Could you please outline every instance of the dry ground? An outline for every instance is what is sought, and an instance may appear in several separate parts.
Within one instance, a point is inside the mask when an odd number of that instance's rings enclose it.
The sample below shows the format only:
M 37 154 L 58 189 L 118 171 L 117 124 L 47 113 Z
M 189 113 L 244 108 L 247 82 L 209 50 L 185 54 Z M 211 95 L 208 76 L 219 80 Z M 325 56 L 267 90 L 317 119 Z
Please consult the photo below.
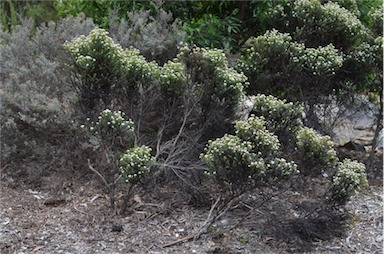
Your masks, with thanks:
M 165 245 L 194 233 L 205 220 L 209 211 L 209 207 L 198 207 L 168 198 L 176 195 L 175 191 L 168 188 L 158 188 L 156 195 L 148 191 L 138 191 L 130 213 L 124 216 L 113 215 L 108 207 L 109 201 L 95 178 L 89 177 L 80 178 L 64 176 L 58 173 L 44 177 L 39 186 L 24 183 L 4 172 L 1 177 L 0 238 L 0 253 L 181 253 L 383 253 L 383 198 L 382 179 L 370 179 L 371 186 L 354 197 L 349 201 L 344 210 L 340 209 L 322 209 L 324 204 L 315 198 L 317 191 L 323 184 L 322 179 L 313 179 L 306 183 L 312 187 L 307 190 L 314 193 L 311 197 L 292 189 L 272 198 L 261 207 L 256 208 L 260 195 L 246 197 L 244 203 L 231 210 L 213 226 L 199 240 L 182 242 L 165 248 Z M 243 217 L 243 222 L 237 227 L 229 231 L 225 230 Z

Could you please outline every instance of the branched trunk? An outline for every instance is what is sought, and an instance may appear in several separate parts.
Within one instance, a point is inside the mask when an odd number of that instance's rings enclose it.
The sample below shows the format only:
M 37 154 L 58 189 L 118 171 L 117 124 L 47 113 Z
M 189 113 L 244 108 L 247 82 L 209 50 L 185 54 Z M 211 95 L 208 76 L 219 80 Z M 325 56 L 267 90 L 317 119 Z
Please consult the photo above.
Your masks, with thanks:
M 128 206 L 128 203 L 132 196 L 133 192 L 134 186 L 133 184 L 129 184 L 128 189 L 127 187 L 127 192 L 123 200 L 123 202 L 121 207 L 120 214 L 124 214 Z
M 374 137 L 372 141 L 371 150 L 368 162 L 368 167 L 372 167 L 374 163 L 374 161 L 375 151 L 378 144 L 378 139 L 380 132 L 383 128 L 383 94 L 381 90 L 379 98 L 379 102 L 380 106 L 379 107 L 379 111 L 377 115 L 376 116 L 376 127 Z

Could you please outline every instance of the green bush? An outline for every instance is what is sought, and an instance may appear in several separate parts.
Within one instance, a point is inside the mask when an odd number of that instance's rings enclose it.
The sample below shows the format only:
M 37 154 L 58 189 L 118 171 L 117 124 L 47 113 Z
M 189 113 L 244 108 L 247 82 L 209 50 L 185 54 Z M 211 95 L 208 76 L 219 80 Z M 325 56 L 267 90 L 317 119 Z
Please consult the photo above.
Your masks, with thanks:
M 305 42 L 307 47 L 312 47 L 325 46 L 332 43 L 336 48 L 348 52 L 349 48 L 359 41 L 362 37 L 366 36 L 366 29 L 356 15 L 338 4 L 332 1 L 323 4 L 318 0 L 300 0 L 292 2 L 292 15 L 291 19 L 292 29 L 292 33 L 294 30 L 294 26 L 297 26 L 293 37 L 298 41 Z
M 292 143 L 295 144 L 296 135 L 297 131 L 303 126 L 302 120 L 303 114 L 303 109 L 299 104 L 290 102 L 289 103 L 284 100 L 277 99 L 276 97 L 271 96 L 267 96 L 263 94 L 259 94 L 253 98 L 253 107 L 251 113 L 257 116 L 261 116 L 265 118 L 267 129 L 273 133 L 278 136 L 280 142 L 285 146 L 290 147 Z
M 150 164 L 154 162 L 154 158 L 151 155 L 151 149 L 145 145 L 140 147 L 136 147 L 128 149 L 120 158 L 119 163 L 123 179 L 127 182 L 134 184 L 138 183 L 145 175 L 150 172 Z
M 281 33 L 276 30 L 266 31 L 266 34 L 248 40 L 247 45 L 237 63 L 237 69 L 245 73 L 245 75 L 249 78 L 251 85 L 248 90 L 252 94 L 256 94 L 260 92 L 264 92 L 276 94 L 287 90 L 287 92 L 294 89 L 294 87 L 289 87 L 292 81 L 288 78 L 297 75 L 301 71 L 300 60 L 304 54 L 304 45 L 293 42 L 291 36 L 286 33 Z
M 300 172 L 301 172 L 305 175 L 315 176 L 320 174 L 324 174 L 331 175 L 334 171 L 338 160 L 336 152 L 333 148 L 333 143 L 329 136 L 323 136 L 319 134 L 314 130 L 306 127 L 303 127 L 298 131 L 297 136 L 297 149 L 299 161 L 298 163 Z
M 104 144 L 111 150 L 121 150 L 125 149 L 134 145 L 134 124 L 132 120 L 124 120 L 125 113 L 120 111 L 112 111 L 108 109 L 104 109 L 100 114 L 96 122 L 91 121 L 89 117 L 87 120 L 89 121 L 85 124 L 80 126 L 90 137 L 91 143 L 92 141 L 95 150 Z
M 304 44 L 293 41 L 291 36 L 287 33 L 281 33 L 276 30 L 266 31 L 264 35 L 251 39 L 247 43 L 248 47 L 244 50 L 242 55 L 237 64 L 237 69 L 244 72 L 251 79 L 251 85 L 248 90 L 253 94 L 260 92 L 270 93 L 276 96 L 282 96 L 290 100 L 315 101 L 333 92 L 337 85 L 328 80 L 332 80 L 335 76 L 337 71 L 343 66 L 344 60 L 343 54 L 331 44 L 314 48 L 306 48 Z M 308 82 L 312 82 L 312 86 L 308 86 Z
M 248 86 L 247 77 L 243 74 L 228 66 L 227 58 L 222 50 L 214 49 L 208 49 L 193 47 L 192 48 L 185 46 L 180 49 L 180 52 L 177 58 L 186 65 L 187 71 L 195 85 L 198 92 L 197 97 L 201 92 L 201 110 L 205 111 L 213 109 L 220 112 L 224 117 L 229 118 L 233 117 L 236 109 L 240 102 L 245 99 L 244 89 Z
M 236 136 L 232 135 L 226 135 L 213 141 L 209 141 L 207 146 L 201 157 L 207 166 L 206 174 L 213 177 L 230 195 L 236 196 L 255 188 L 264 186 L 267 184 L 275 183 L 285 177 L 297 172 L 297 165 L 293 162 L 288 162 L 283 158 L 281 158 L 280 144 L 276 136 L 269 132 L 265 127 L 265 122 L 263 118 L 259 118 L 252 116 L 246 121 L 239 121 L 236 125 Z
M 87 36 L 83 36 L 66 43 L 65 47 L 71 54 L 75 61 L 74 74 L 78 77 L 74 84 L 79 88 L 80 104 L 85 112 L 93 112 L 92 119 L 98 110 L 112 105 L 127 112 L 138 122 L 143 122 L 142 128 L 151 121 L 137 119 L 149 117 L 154 122 L 161 121 L 162 115 L 158 113 L 173 110 L 163 108 L 169 106 L 166 102 L 170 102 L 178 112 L 174 114 L 184 114 L 184 110 L 180 110 L 181 105 L 189 104 L 195 108 L 190 112 L 191 118 L 199 118 L 196 123 L 203 124 L 204 119 L 210 118 L 214 121 L 219 122 L 227 121 L 232 118 L 237 107 L 244 98 L 244 89 L 247 85 L 247 77 L 229 67 L 224 53 L 220 50 L 209 50 L 185 46 L 181 48 L 176 58 L 165 63 L 163 67 L 154 62 L 148 62 L 135 48 L 124 49 L 113 41 L 104 29 L 95 29 Z M 143 107 L 148 112 L 142 112 Z M 153 119 L 154 114 L 157 119 Z
M 332 179 L 332 196 L 335 200 L 343 202 L 349 198 L 358 190 L 367 187 L 368 183 L 365 172 L 365 168 L 364 164 L 349 159 L 345 159 L 344 161 L 339 163 L 337 169 L 336 173 Z
M 268 157 L 272 158 L 278 155 L 280 147 L 280 143 L 277 136 L 270 132 L 266 128 L 266 122 L 264 117 L 256 117 L 252 114 L 247 121 L 240 121 L 236 123 L 235 127 L 236 131 L 235 132 L 237 137 L 244 141 L 249 141 L 253 146 L 253 150 L 259 155 L 263 157 L 263 158 Z
M 188 21 L 184 24 L 188 42 L 193 43 L 200 47 L 219 48 L 228 51 L 235 49 L 237 47 L 235 39 L 235 34 L 240 31 L 241 21 L 234 15 L 227 16 L 223 18 L 218 17 L 216 14 L 208 13 L 210 14 L 204 14 L 199 18 L 194 18 Z

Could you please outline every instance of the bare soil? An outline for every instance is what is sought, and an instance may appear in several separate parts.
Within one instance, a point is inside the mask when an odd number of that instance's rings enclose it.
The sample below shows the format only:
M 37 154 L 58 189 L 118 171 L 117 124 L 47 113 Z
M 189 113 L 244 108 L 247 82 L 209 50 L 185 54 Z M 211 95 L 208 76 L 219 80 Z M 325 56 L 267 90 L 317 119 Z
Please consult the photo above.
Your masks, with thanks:
M 254 193 L 245 197 L 242 202 L 209 228 L 207 233 L 197 240 L 180 241 L 176 244 L 171 244 L 195 233 L 204 222 L 209 212 L 209 206 L 197 207 L 181 197 L 177 198 L 177 190 L 166 186 L 157 188 L 156 193 L 142 189 L 137 190 L 129 212 L 123 216 L 113 214 L 109 206 L 108 198 L 96 178 L 92 175 L 81 176 L 74 174 L 69 176 L 63 172 L 55 172 L 41 178 L 38 186 L 13 177 L 5 171 L 1 174 L 0 239 L 0 253 L 195 253 L 383 253 L 383 198 L 382 177 L 371 177 L 370 187 L 354 196 L 344 207 L 332 207 L 321 199 L 324 183 L 323 179 L 305 179 L 300 183 L 309 187 L 303 193 L 298 185 L 278 195 L 274 195 L 262 206 L 258 206 L 269 193 Z M 382 170 L 382 154 L 376 165 Z

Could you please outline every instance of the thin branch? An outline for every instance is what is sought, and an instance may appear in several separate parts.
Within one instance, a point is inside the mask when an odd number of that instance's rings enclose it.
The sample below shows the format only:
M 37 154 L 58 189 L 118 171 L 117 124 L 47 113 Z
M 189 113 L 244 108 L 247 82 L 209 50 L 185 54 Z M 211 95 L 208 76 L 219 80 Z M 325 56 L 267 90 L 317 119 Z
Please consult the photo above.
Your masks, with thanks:
M 195 238 L 199 233 L 199 237 L 202 233 L 199 232 L 203 232 L 202 230 L 209 222 L 210 221 L 214 210 L 218 204 L 221 198 L 222 197 L 219 197 L 212 206 L 206 220 L 197 232 L 198 233 L 191 234 L 185 237 L 161 246 L 163 248 L 169 247 L 183 242 L 188 241 L 192 239 L 196 239 Z M 206 227 L 209 228 L 209 227 L 210 226 Z
M 111 189 L 111 185 L 109 184 L 108 183 L 102 174 L 95 169 L 93 167 L 91 164 L 89 159 L 87 160 L 88 162 L 89 169 L 90 169 L 101 178 L 106 187 L 110 190 Z

